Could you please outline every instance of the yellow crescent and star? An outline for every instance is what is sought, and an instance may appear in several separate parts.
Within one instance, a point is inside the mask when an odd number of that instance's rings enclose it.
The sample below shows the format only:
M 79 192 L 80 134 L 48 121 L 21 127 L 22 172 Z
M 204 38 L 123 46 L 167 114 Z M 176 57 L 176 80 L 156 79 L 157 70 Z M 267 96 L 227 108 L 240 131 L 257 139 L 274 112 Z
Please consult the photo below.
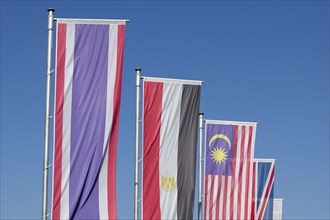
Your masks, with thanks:
M 222 134 L 216 134 L 211 138 L 209 142 L 209 146 L 211 146 L 212 142 L 216 140 L 217 139 L 221 139 L 225 140 L 228 144 L 229 147 L 228 151 L 223 147 L 216 147 L 212 149 L 211 154 L 212 159 L 215 164 L 218 164 L 225 163 L 225 160 L 226 162 L 228 156 L 228 152 L 231 148 L 231 142 L 229 138 L 226 135 Z

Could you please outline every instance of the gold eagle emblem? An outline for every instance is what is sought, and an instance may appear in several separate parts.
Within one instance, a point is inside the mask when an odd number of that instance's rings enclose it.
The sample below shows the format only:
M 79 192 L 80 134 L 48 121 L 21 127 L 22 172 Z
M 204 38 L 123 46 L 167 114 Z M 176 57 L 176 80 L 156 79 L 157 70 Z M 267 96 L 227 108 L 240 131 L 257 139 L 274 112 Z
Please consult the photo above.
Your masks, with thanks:
M 167 174 L 166 176 L 162 176 L 161 179 L 161 188 L 165 191 L 170 192 L 175 190 L 175 185 L 176 185 L 175 181 L 175 177 L 174 176 L 170 176 Z

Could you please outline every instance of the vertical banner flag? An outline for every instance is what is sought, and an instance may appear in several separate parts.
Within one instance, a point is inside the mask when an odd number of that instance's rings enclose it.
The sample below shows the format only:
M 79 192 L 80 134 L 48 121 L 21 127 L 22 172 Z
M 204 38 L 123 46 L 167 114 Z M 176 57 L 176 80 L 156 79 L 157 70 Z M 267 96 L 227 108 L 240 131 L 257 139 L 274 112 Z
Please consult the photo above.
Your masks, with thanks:
M 253 165 L 254 151 L 256 131 L 256 123 L 246 122 L 236 122 L 222 121 L 206 120 L 205 150 L 204 158 L 205 164 L 204 191 L 204 219 L 227 219 L 246 220 L 251 218 L 252 203 Z
M 125 21 L 118 20 L 57 19 L 57 25 L 55 113 L 54 128 L 54 161 L 52 203 L 52 219 L 117 219 L 116 204 L 116 161 L 120 103 L 121 95 L 122 71 L 124 43 Z
M 282 213 L 283 199 L 281 198 L 274 198 L 273 203 L 273 220 L 282 220 Z
M 254 186 L 255 190 L 254 191 L 253 208 L 254 215 L 252 212 L 253 219 L 262 220 L 273 220 L 273 210 L 274 190 L 274 186 L 275 164 L 275 159 L 254 159 L 254 166 L 253 170 L 254 182 L 255 182 Z
M 143 162 L 142 169 L 143 173 L 142 194 L 142 219 L 193 219 L 194 195 L 196 164 L 196 152 L 198 121 L 200 98 L 201 81 L 196 81 L 150 78 L 144 78 L 144 94 L 143 137 Z

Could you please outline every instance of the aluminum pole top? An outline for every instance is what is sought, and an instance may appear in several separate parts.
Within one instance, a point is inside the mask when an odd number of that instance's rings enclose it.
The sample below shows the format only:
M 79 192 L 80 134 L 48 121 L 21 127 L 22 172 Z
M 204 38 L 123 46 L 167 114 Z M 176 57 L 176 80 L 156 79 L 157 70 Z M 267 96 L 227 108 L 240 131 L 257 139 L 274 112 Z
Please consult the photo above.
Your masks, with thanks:
M 47 11 L 50 12 L 50 11 L 54 12 L 56 10 L 53 8 L 48 8 Z

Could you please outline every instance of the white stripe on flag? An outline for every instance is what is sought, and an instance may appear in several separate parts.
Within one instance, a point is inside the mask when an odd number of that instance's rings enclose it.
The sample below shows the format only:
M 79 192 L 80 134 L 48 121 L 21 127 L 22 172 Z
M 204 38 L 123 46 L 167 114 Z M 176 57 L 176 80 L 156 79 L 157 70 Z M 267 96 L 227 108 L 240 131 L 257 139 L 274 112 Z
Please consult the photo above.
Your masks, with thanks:
M 207 184 L 208 182 L 207 189 L 207 199 L 206 210 L 205 209 L 206 218 L 204 219 L 209 219 L 210 202 L 210 196 L 212 192 L 211 191 L 211 187 L 212 177 L 211 175 L 207 175 L 206 178 L 208 178 Z
M 251 147 L 250 145 L 251 150 L 251 154 L 248 156 L 250 157 L 249 164 L 249 171 L 250 175 L 249 182 L 249 190 L 248 199 L 249 197 L 248 206 L 248 218 L 251 219 L 252 211 L 253 211 L 252 208 L 253 196 L 255 196 L 251 193 L 253 193 L 253 173 L 253 166 L 254 150 L 255 142 L 255 138 L 256 130 L 255 132 L 256 127 L 254 126 L 252 126 L 252 132 L 251 137 L 252 135 L 251 143 Z
M 257 205 L 258 195 L 257 191 L 258 187 L 258 177 L 257 173 L 258 169 L 258 164 L 257 162 L 253 162 L 254 166 L 254 170 L 253 174 L 254 182 L 255 183 L 253 187 L 254 187 L 254 193 L 253 197 L 254 209 L 252 210 L 254 213 L 254 219 L 257 219 Z
M 231 199 L 230 198 L 231 194 L 230 192 L 232 181 L 232 177 L 225 177 L 228 179 L 227 188 L 226 198 L 227 200 L 223 202 L 226 202 L 226 219 L 230 219 L 230 203 Z
M 245 204 L 246 196 L 247 181 L 246 183 L 247 175 L 247 160 L 245 158 L 244 160 L 242 163 L 242 170 L 243 168 L 242 175 L 242 185 L 239 187 L 242 187 L 241 196 L 241 202 L 240 206 L 241 210 L 240 209 L 241 215 L 241 219 L 244 219 L 245 213 Z M 249 128 L 247 125 L 245 128 L 244 146 L 244 152 L 243 157 L 246 158 L 248 158 L 248 146 L 249 140 L 248 142 L 249 132 Z M 242 158 L 241 159 L 242 161 Z
M 162 109 L 162 113 L 160 135 L 159 169 L 160 187 L 160 196 L 161 218 L 164 219 L 177 219 L 177 177 L 178 149 L 178 143 L 180 123 L 180 114 L 182 94 L 182 85 L 178 84 L 174 84 L 164 83 L 163 90 Z M 166 178 L 170 178 L 174 177 L 175 183 L 174 189 L 165 190 L 162 185 L 164 176 Z M 167 184 L 171 184 L 170 180 Z
M 238 126 L 237 148 L 236 159 L 234 160 L 235 166 L 235 176 L 233 177 L 234 179 L 234 188 L 233 186 L 234 194 L 234 200 L 233 205 L 234 203 L 233 212 L 233 219 L 237 219 L 238 201 L 238 196 L 239 180 L 238 175 L 239 177 L 240 160 L 241 160 L 240 156 L 241 152 L 241 145 L 242 127 L 240 126 Z M 239 196 L 241 196 L 240 194 Z
M 107 86 L 107 92 L 106 115 L 105 128 L 103 148 L 103 154 L 105 155 L 103 160 L 99 178 L 99 205 L 100 219 L 109 219 L 108 212 L 108 157 L 110 138 L 113 122 L 114 90 L 116 78 L 117 56 L 118 29 L 118 25 L 110 25 L 109 30 L 108 58 Z
M 212 211 L 212 219 L 217 219 L 215 218 L 216 216 L 216 206 L 217 200 L 218 184 L 218 180 L 219 176 L 215 176 L 214 179 L 213 195 L 213 201 L 211 201 L 212 207 L 211 205 Z
M 220 182 L 221 180 L 220 190 L 219 188 L 220 192 L 220 198 L 218 202 L 219 204 L 219 216 L 220 220 L 222 218 L 222 214 L 224 211 L 224 204 L 225 204 L 224 202 L 226 198 L 224 194 L 225 182 L 225 178 L 227 177 L 223 176 L 219 176 L 219 178 L 221 178 Z
M 72 92 L 73 66 L 74 68 L 74 52 L 75 30 L 75 25 L 71 24 L 67 24 L 66 41 L 65 67 L 64 78 L 64 93 L 63 116 L 63 124 L 62 161 L 62 166 L 61 189 L 62 193 L 61 198 L 61 210 L 60 215 L 61 219 L 69 219 L 69 192 L 70 160 L 71 130 Z

